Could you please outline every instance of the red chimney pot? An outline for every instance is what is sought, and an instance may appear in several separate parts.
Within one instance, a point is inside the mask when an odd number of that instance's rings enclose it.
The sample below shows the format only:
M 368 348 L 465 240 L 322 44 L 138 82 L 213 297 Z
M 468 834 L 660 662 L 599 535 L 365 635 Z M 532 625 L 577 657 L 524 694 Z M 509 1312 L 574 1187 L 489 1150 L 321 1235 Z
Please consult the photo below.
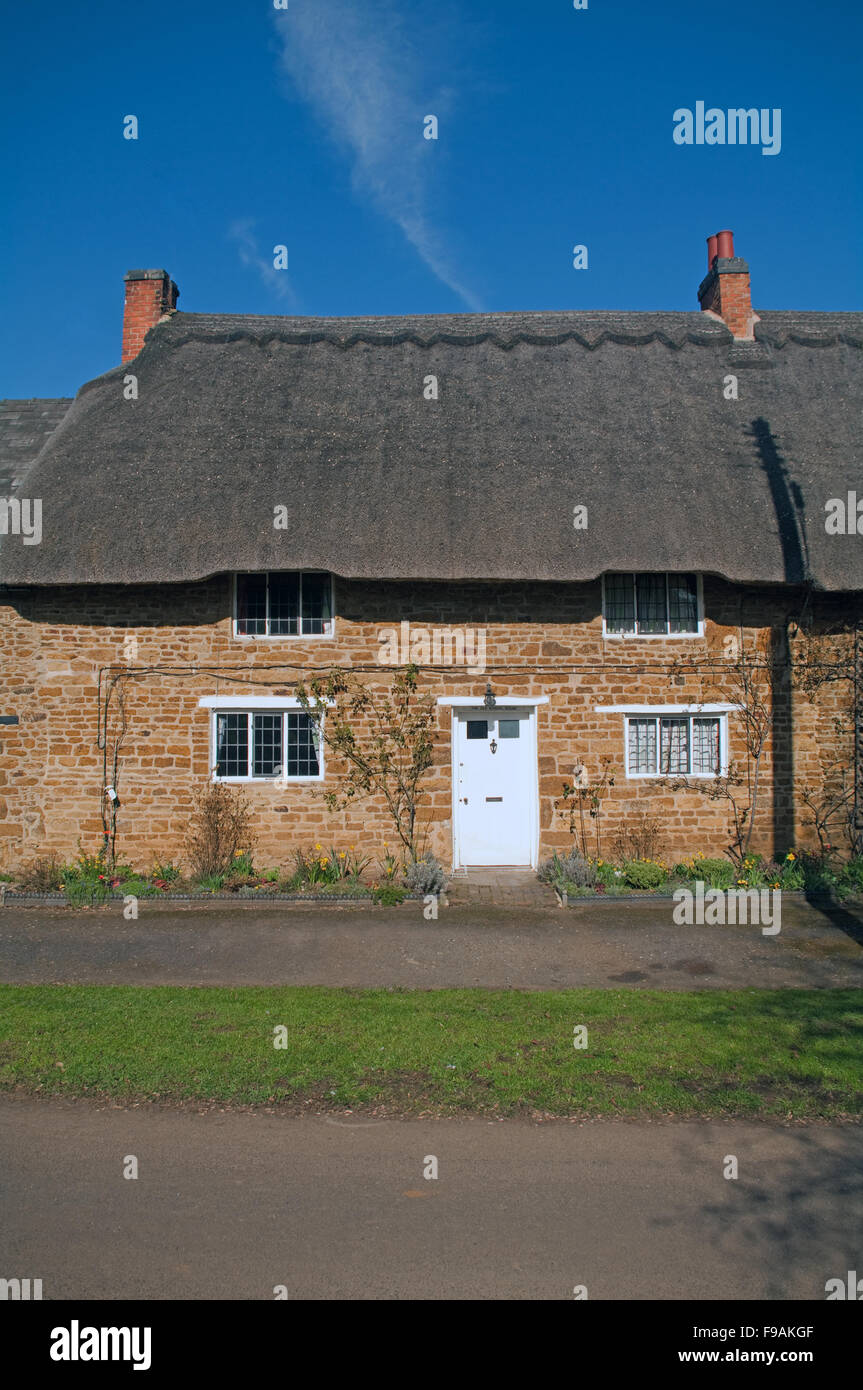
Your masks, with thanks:
M 745 260 L 735 256 L 732 231 L 726 229 L 707 238 L 708 254 L 708 273 L 699 287 L 698 297 L 701 310 L 722 320 L 737 340 L 753 340 L 758 316 L 752 312 L 749 267 Z
M 733 232 L 729 230 L 722 230 L 717 235 L 717 253 L 720 258 L 734 258 Z

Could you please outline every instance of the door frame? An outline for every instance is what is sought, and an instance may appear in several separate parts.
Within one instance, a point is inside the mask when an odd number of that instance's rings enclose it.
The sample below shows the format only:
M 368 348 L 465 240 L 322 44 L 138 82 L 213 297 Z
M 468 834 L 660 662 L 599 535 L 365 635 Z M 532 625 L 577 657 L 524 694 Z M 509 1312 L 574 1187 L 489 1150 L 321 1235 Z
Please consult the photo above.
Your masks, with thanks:
M 527 722 L 532 769 L 527 790 L 529 799 L 528 809 L 529 827 L 530 867 L 535 869 L 538 863 L 539 839 L 538 731 L 537 726 L 538 706 L 549 703 L 549 696 L 521 697 L 500 696 L 496 696 L 496 708 L 504 709 L 517 707 L 528 710 Z M 469 697 L 447 696 L 438 698 L 437 705 L 451 707 L 451 786 L 452 808 L 452 870 L 462 867 L 460 852 L 460 820 L 457 765 L 458 749 L 457 727 L 459 714 L 464 711 L 484 708 L 484 696 Z

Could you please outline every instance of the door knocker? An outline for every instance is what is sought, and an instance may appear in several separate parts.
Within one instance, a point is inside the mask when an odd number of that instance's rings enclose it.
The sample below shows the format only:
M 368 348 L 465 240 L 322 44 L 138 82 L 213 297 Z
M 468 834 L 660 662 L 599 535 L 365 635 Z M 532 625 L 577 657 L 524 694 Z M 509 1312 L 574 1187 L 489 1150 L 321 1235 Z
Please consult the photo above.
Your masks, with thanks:
M 490 750 L 492 754 L 495 754 L 497 750 L 497 743 L 493 738 L 490 743 Z

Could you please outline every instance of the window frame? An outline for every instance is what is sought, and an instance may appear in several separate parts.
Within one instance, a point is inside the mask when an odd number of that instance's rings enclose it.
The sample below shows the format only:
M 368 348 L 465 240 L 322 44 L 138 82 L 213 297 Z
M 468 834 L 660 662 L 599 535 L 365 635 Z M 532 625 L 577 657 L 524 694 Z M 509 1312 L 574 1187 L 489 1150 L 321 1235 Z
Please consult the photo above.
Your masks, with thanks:
M 267 571 L 238 571 L 232 573 L 232 636 L 241 642 L 276 641 L 286 641 L 291 642 L 332 640 L 335 636 L 336 617 L 335 602 L 335 577 L 332 571 L 308 569 L 301 570 Z M 270 575 L 274 573 L 295 574 L 299 576 L 300 608 L 300 623 L 302 619 L 302 580 L 304 575 L 328 575 L 330 583 L 330 609 L 331 615 L 327 630 L 322 633 L 275 634 L 268 632 L 260 634 L 250 633 L 241 633 L 238 629 L 239 618 L 238 611 L 238 581 L 240 576 L 265 574 L 267 590 L 267 614 L 266 621 L 269 626 L 269 597 Z
M 290 714 L 305 714 L 297 701 L 269 701 L 265 702 L 220 701 L 207 704 L 210 723 L 209 735 L 211 780 L 217 783 L 274 786 L 284 784 L 303 785 L 321 782 L 325 779 L 325 744 L 322 731 L 317 743 L 318 775 L 287 775 L 287 725 L 284 716 Z M 221 715 L 243 715 L 247 717 L 248 767 L 253 766 L 254 746 L 252 716 L 263 713 L 280 715 L 282 720 L 281 757 L 281 772 L 276 776 L 255 776 L 248 773 L 244 776 L 223 776 L 218 773 L 218 720 Z
M 634 641 L 660 641 L 689 640 L 704 637 L 703 577 L 701 572 L 689 570 L 685 571 L 603 571 L 601 578 L 603 639 L 611 641 L 627 640 Z M 607 612 L 606 575 L 618 573 L 632 575 L 634 595 L 637 599 L 637 580 L 640 575 L 651 573 L 663 574 L 665 578 L 666 600 L 666 624 L 669 620 L 669 595 L 668 584 L 669 574 L 694 574 L 696 579 L 696 628 L 689 632 L 641 633 L 637 632 L 613 632 L 608 630 Z
M 712 780 L 727 775 L 728 765 L 728 712 L 710 709 L 670 709 L 664 706 L 653 709 L 642 707 L 623 712 L 623 733 L 625 776 L 627 781 L 662 780 L 684 777 L 691 780 Z M 649 720 L 656 724 L 657 765 L 659 761 L 661 746 L 661 723 L 663 719 L 686 720 L 689 726 L 688 733 L 689 761 L 691 765 L 693 746 L 693 721 L 700 719 L 717 720 L 719 725 L 719 770 L 715 772 L 642 772 L 632 771 L 630 767 L 629 720 Z

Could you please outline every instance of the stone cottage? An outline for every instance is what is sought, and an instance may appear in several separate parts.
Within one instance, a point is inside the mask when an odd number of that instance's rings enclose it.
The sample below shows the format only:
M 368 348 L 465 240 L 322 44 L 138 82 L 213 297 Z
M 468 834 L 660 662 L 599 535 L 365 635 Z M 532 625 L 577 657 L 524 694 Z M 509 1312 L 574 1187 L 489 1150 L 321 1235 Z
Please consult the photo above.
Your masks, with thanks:
M 751 309 L 749 270 L 725 231 L 708 240 L 708 267 L 694 312 L 528 312 L 352 319 L 240 316 L 178 312 L 176 286 L 162 269 L 126 274 L 122 363 L 65 401 L 5 401 L 0 409 L 0 864 L 9 869 L 45 853 L 98 849 L 110 824 L 123 857 L 146 868 L 153 855 L 179 857 L 193 795 L 212 776 L 242 786 L 253 807 L 260 863 L 282 864 L 315 841 L 377 854 L 394 836 L 382 802 L 372 797 L 329 811 L 322 793 L 338 785 L 340 770 L 297 702 L 297 683 L 339 667 L 381 690 L 410 661 L 436 708 L 435 763 L 426 779 L 421 813 L 428 846 L 447 864 L 528 864 L 571 841 L 564 782 L 583 786 L 586 832 L 607 855 L 627 828 L 654 821 L 666 856 L 723 851 L 729 841 L 728 775 L 744 800 L 758 777 L 752 848 L 776 853 L 815 835 L 800 788 L 814 796 L 828 774 L 852 787 L 863 758 L 851 700 L 863 571 L 853 489 L 860 484 L 863 315 Z M 843 670 L 812 694 L 795 676 L 811 634 L 844 634 Z M 826 523 L 838 499 L 854 511 L 842 532 Z

